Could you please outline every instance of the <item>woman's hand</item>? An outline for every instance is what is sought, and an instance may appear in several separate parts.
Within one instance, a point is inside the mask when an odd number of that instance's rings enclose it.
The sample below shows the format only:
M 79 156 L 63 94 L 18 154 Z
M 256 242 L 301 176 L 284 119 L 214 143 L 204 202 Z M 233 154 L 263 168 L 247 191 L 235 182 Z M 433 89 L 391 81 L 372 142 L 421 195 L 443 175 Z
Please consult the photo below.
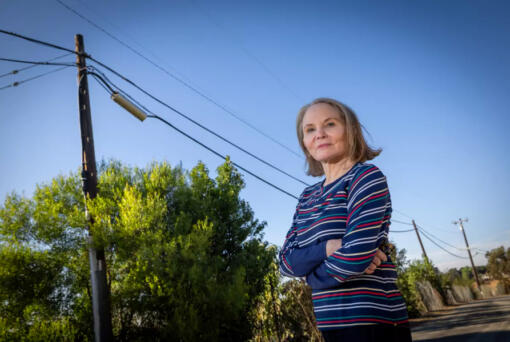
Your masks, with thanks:
M 370 264 L 364 272 L 366 274 L 370 274 L 374 273 L 375 269 L 383 262 L 387 261 L 387 257 L 386 254 L 379 249 L 378 248 L 376 254 L 374 257 L 371 264 Z
M 328 257 L 334 253 L 336 251 L 342 246 L 342 240 L 340 239 L 330 239 L 332 240 L 328 240 L 326 246 L 326 251 L 327 257 Z

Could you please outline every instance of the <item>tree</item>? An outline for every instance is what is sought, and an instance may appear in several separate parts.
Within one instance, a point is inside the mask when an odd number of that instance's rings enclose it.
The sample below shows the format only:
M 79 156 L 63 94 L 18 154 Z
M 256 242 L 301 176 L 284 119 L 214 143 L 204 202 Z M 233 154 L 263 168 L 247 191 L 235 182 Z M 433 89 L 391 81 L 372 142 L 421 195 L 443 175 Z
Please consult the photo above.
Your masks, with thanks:
M 248 203 L 238 197 L 245 183 L 228 159 L 217 171 L 217 178 L 211 179 L 204 164 L 200 163 L 189 173 L 179 167 L 171 168 L 167 163 L 155 163 L 144 169 L 129 168 L 116 161 L 101 164 L 97 198 L 86 202 L 94 221 L 91 230 L 94 244 L 106 251 L 114 333 L 118 340 L 177 340 L 181 341 L 204 340 L 241 341 L 251 338 L 253 313 L 265 288 L 265 280 L 276 254 L 263 240 L 264 223 L 255 219 Z M 67 176 L 59 176 L 50 183 L 38 186 L 32 198 L 25 198 L 15 194 L 8 195 L 0 211 L 0 335 L 36 340 L 43 330 L 62 340 L 86 340 L 92 338 L 92 320 L 87 252 L 87 237 L 83 195 L 78 173 Z
M 505 249 L 503 246 L 501 246 L 487 252 L 485 256 L 488 260 L 487 267 L 487 271 L 492 278 L 500 280 L 503 279 L 508 279 L 510 276 L 510 248 Z
M 398 276 L 396 282 L 399 289 L 406 302 L 408 313 L 410 317 L 419 317 L 426 309 L 420 294 L 416 286 L 417 282 L 428 281 L 445 299 L 445 290 L 442 286 L 438 270 L 434 267 L 432 263 L 427 260 L 417 260 L 409 261 L 406 256 L 406 250 L 404 249 L 396 251 L 396 246 L 391 255 L 391 259 L 395 261 Z

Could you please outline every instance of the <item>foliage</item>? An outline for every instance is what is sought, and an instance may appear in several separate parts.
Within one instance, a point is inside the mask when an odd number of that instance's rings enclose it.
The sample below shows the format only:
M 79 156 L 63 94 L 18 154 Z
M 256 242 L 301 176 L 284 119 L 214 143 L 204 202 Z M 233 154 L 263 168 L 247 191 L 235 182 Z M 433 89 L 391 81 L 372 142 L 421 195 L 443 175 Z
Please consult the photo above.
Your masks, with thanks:
M 238 196 L 245 184 L 228 160 L 216 170 L 217 178 L 211 179 L 204 164 L 199 164 L 189 173 L 178 167 L 172 168 L 166 163 L 155 163 L 144 169 L 131 169 L 115 161 L 101 164 L 97 198 L 87 201 L 87 207 L 95 222 L 90 227 L 94 246 L 106 251 L 114 333 L 117 340 L 176 340 L 181 341 L 204 340 L 239 341 L 251 338 L 255 307 L 266 288 L 267 278 L 276 254 L 262 239 L 265 223 L 256 220 L 248 204 Z M 12 334 L 13 339 L 38 340 L 85 340 L 93 338 L 92 319 L 87 252 L 87 223 L 83 214 L 85 206 L 78 174 L 56 177 L 51 183 L 38 186 L 32 198 L 25 198 L 15 194 L 8 195 L 0 211 L 0 335 Z
M 316 326 L 315 316 L 313 311 L 312 296 L 311 289 L 304 281 L 294 279 L 283 283 L 281 289 L 281 304 L 280 304 L 282 328 L 285 341 L 322 341 L 321 335 Z
M 311 289 L 303 280 L 294 279 L 285 281 L 281 278 L 278 267 L 277 253 L 275 248 L 275 256 L 272 266 L 272 270 L 266 276 L 266 289 L 263 295 L 259 299 L 259 303 L 255 312 L 257 316 L 254 320 L 254 332 L 252 341 L 322 341 L 321 335 L 316 325 L 312 302 Z
M 394 258 L 396 265 L 398 276 L 397 281 L 397 285 L 406 302 L 408 313 L 410 317 L 419 317 L 421 313 L 426 311 L 425 306 L 416 286 L 417 281 L 418 282 L 428 281 L 445 299 L 445 290 L 442 285 L 438 270 L 434 267 L 432 263 L 427 260 L 417 260 L 409 261 L 406 256 L 406 250 L 403 249 L 394 254 Z
M 487 252 L 485 256 L 488 260 L 487 267 L 487 271 L 492 278 L 500 280 L 504 279 L 507 280 L 510 276 L 510 247 L 506 249 L 502 246 L 501 246 Z

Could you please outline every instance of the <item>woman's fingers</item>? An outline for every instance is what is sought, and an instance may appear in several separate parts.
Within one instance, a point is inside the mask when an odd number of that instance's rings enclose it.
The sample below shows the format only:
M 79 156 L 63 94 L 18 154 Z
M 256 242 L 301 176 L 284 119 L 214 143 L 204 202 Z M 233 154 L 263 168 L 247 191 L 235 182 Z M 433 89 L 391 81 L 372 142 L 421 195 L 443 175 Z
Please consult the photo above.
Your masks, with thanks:
M 378 249 L 371 263 L 367 268 L 365 271 L 365 274 L 370 274 L 374 273 L 375 269 L 379 266 L 382 264 L 380 263 L 387 261 L 387 257 L 386 254 L 379 249 Z
M 365 271 L 366 274 L 372 274 L 375 270 L 378 267 L 373 263 L 371 263 L 367 268 Z
M 383 262 L 387 261 L 387 257 L 386 254 L 379 249 L 377 249 L 376 256 L 379 260 Z

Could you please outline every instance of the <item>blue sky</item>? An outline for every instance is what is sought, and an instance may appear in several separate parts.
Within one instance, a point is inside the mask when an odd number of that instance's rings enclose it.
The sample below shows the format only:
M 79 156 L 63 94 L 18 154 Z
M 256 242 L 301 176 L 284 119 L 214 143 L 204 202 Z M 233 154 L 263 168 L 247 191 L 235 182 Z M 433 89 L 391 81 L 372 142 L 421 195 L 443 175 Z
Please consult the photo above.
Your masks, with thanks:
M 92 1 L 62 0 L 62 1 L 268 135 L 299 152 L 295 132 L 295 115 L 301 106 L 317 97 L 328 96 L 341 100 L 354 109 L 370 134 L 370 144 L 384 151 L 374 162 L 388 177 L 396 220 L 410 222 L 409 216 L 430 233 L 460 249 L 465 246 L 460 231 L 451 222 L 460 217 L 469 219 L 465 226 L 470 244 L 483 250 L 510 245 L 510 182 L 507 177 L 510 163 L 505 157 L 510 146 L 508 100 L 510 89 L 510 23 L 507 19 L 510 7 L 505 1 L 361 1 L 300 2 L 296 1 Z M 0 28 L 74 49 L 74 34 L 83 33 L 87 52 L 206 126 L 292 174 L 312 183 L 319 180 L 304 175 L 304 160 L 278 146 L 173 79 L 55 1 L 24 1 L 4 0 L 0 2 Z M 70 68 L 0 92 L 1 198 L 14 191 L 30 196 L 37 183 L 46 182 L 58 174 L 77 170 L 81 162 L 78 118 L 76 70 Z M 95 144 L 97 160 L 115 158 L 127 164 L 142 167 L 153 161 L 166 161 L 189 169 L 202 160 L 212 172 L 223 161 L 155 120 L 138 121 L 117 106 L 93 79 L 89 79 Z M 246 187 L 241 194 L 255 210 L 256 217 L 267 222 L 265 239 L 280 246 L 289 227 L 296 201 L 245 175 Z M 192 125 L 112 76 L 112 80 L 155 112 L 232 159 L 297 196 L 303 186 L 252 159 Z M 0 35 L 0 57 L 45 61 L 60 55 L 59 51 Z M 429 256 L 441 269 L 468 264 L 468 260 L 455 258 L 423 239 Z M 407 249 L 409 258 L 418 258 L 421 252 L 414 232 L 391 234 L 398 247 Z M 0 80 L 0 87 L 39 74 L 55 67 L 38 67 Z M 0 62 L 0 75 L 24 66 Z M 486 264 L 482 252 L 474 257 L 477 265 Z M 394 222 L 392 229 L 401 230 L 411 228 Z M 445 246 L 449 251 L 466 256 L 464 251 Z M 71 55 L 62 61 L 73 61 Z

